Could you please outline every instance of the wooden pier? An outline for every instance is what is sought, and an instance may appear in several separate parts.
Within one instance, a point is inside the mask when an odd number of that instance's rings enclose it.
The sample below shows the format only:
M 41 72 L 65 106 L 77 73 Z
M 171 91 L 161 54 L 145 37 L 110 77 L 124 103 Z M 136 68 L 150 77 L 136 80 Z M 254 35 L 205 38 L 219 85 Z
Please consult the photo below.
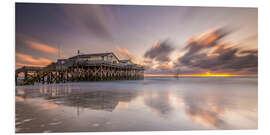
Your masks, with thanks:
M 26 85 L 37 83 L 49 84 L 54 83 L 76 82 L 83 81 L 99 81 L 122 80 L 138 80 L 144 78 L 144 67 L 139 65 L 135 64 L 128 60 L 121 61 L 112 53 L 101 53 L 97 54 L 93 54 L 79 55 L 66 59 L 60 59 L 56 62 L 49 65 L 45 67 L 23 67 L 16 70 L 15 77 L 16 85 Z M 23 78 L 22 83 L 18 84 L 18 80 L 19 74 L 23 74 Z

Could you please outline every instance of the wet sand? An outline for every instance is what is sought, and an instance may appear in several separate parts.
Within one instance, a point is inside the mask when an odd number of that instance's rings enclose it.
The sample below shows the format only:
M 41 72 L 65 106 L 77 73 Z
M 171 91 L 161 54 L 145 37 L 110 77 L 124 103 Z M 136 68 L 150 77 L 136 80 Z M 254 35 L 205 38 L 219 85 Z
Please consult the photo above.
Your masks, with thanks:
M 38 84 L 33 86 L 16 86 L 16 133 L 23 133 L 58 132 L 96 132 L 119 131 L 159 131 L 178 130 L 233 129 L 256 129 L 258 125 L 257 109 L 258 103 L 257 104 L 258 78 L 181 78 L 177 79 L 173 78 L 146 78 L 145 80 L 135 81 L 88 82 L 45 85 Z

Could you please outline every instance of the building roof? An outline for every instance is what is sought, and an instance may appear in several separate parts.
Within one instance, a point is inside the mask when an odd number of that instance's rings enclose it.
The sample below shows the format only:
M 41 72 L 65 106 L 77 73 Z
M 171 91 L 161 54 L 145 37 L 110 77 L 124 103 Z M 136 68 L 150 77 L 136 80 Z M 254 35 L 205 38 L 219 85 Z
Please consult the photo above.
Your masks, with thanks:
M 130 60 L 120 60 L 120 62 L 124 62 L 125 63 L 129 61 Z
M 120 62 L 125 63 L 131 62 L 132 64 L 132 61 L 130 60 L 119 60 Z
M 118 61 L 120 61 L 118 57 L 112 52 L 108 52 L 110 53 L 100 53 L 86 54 L 82 54 L 78 55 L 68 58 L 69 59 L 76 59 L 79 55 L 79 58 L 87 58 L 99 56 L 107 56 L 111 54 L 115 56 Z
M 110 54 L 111 54 L 115 55 L 111 52 L 109 53 L 101 53 L 87 54 L 83 54 L 74 56 L 69 58 L 70 59 L 74 59 L 78 57 L 79 55 L 79 58 L 87 58 L 95 56 L 106 56 Z

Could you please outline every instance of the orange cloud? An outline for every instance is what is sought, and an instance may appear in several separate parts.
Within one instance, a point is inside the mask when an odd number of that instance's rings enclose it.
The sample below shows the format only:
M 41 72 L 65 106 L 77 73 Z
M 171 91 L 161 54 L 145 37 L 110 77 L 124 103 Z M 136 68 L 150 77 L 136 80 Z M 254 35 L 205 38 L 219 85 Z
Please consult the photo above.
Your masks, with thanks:
M 213 33 L 213 34 L 206 38 L 203 42 L 204 45 L 208 45 L 209 44 L 217 39 L 218 39 L 219 35 L 215 33 Z
M 218 39 L 221 35 L 218 34 L 216 29 L 212 29 L 210 30 L 205 32 L 198 35 L 194 36 L 187 40 L 186 44 L 191 44 L 189 43 L 193 42 L 202 43 L 199 45 L 203 45 L 206 46 L 210 44 L 212 42 Z
M 33 41 L 25 41 L 27 45 L 28 45 L 34 49 L 36 49 L 36 50 L 44 52 L 53 54 L 57 54 L 58 53 L 58 49 L 54 48 L 49 45 Z
M 38 67 L 43 67 L 45 65 L 32 64 L 28 64 L 24 63 L 16 62 L 16 67 L 15 68 L 17 69 L 24 66 Z
M 120 56 L 120 57 L 129 59 L 134 62 L 136 61 L 136 57 L 130 54 L 131 53 L 127 50 L 129 49 L 123 49 L 117 46 L 117 48 L 116 46 L 117 52 Z
M 20 53 L 16 53 L 16 58 L 17 60 L 15 61 L 19 61 L 21 62 L 16 62 L 16 67 L 19 66 L 43 66 L 50 64 L 52 61 L 48 59 L 44 58 L 40 58 L 36 59 L 29 55 L 24 54 Z

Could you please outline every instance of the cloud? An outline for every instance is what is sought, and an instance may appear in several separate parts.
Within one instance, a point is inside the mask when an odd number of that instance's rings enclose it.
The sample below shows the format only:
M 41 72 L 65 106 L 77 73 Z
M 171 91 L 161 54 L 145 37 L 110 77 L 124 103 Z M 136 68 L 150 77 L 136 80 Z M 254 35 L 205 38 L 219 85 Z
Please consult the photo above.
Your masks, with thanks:
M 247 74 L 257 74 L 258 66 L 258 53 L 257 49 L 245 49 L 237 47 L 230 47 L 233 45 L 229 43 L 225 43 L 222 41 L 223 37 L 227 36 L 230 32 L 223 28 L 218 29 L 209 31 L 198 36 L 193 37 L 189 40 L 184 48 L 187 52 L 183 56 L 178 59 L 178 66 L 186 66 L 192 68 L 197 68 L 205 70 L 209 70 L 215 72 L 233 72 Z
M 174 74 L 178 71 L 178 67 L 176 67 L 173 65 L 177 62 L 177 58 L 179 57 L 171 57 L 174 56 L 178 56 L 182 55 L 178 53 L 174 54 L 174 53 L 176 50 L 168 40 L 163 40 L 165 41 L 160 41 L 155 43 L 151 48 L 144 53 L 144 60 L 143 62 L 146 70 L 145 71 L 146 74 Z
M 58 53 L 58 49 L 55 48 L 50 46 L 50 45 L 45 44 L 33 41 L 28 40 L 24 42 L 26 43 L 26 44 L 32 48 L 42 52 L 53 54 L 57 54 Z
M 20 53 L 16 53 L 16 65 L 19 66 L 25 66 L 29 65 L 36 66 L 44 66 L 50 64 L 52 61 L 48 59 L 44 58 L 38 58 L 36 59 L 29 55 L 24 54 Z
M 80 26 L 84 29 L 89 31 L 92 35 L 93 34 L 98 37 L 101 38 L 111 39 L 113 37 L 112 36 L 108 28 L 109 27 L 107 23 L 108 22 L 107 18 L 109 17 L 106 11 L 105 7 L 104 7 L 97 5 L 77 5 L 73 4 L 75 5 L 63 5 L 61 6 L 64 10 L 67 16 L 70 17 L 71 21 L 75 23 L 77 25 L 73 26 L 76 27 Z
M 117 54 L 123 59 L 128 59 L 132 61 L 132 62 L 136 62 L 136 57 L 132 55 L 131 54 L 128 50 L 129 49 L 123 49 L 117 46 L 116 48 L 117 50 Z
M 170 60 L 169 56 L 174 49 L 171 45 L 168 40 L 164 40 L 166 41 L 158 42 L 152 46 L 152 48 L 145 52 L 144 56 L 145 58 L 149 58 L 160 62 L 166 62 L 170 61 Z
M 203 49 L 211 48 L 217 45 L 220 40 L 227 35 L 233 31 L 226 30 L 225 28 L 219 28 L 221 29 L 216 29 L 210 30 L 199 35 L 193 37 L 188 40 L 186 46 L 185 45 L 184 49 L 189 51 L 184 55 L 186 56 L 193 55 L 191 54 L 197 53 Z
M 172 43 L 167 40 L 166 40 L 155 43 L 149 50 L 147 50 L 144 54 L 144 60 L 143 62 L 146 70 L 145 71 L 146 74 L 174 74 L 178 72 L 179 72 L 179 67 L 178 67 L 174 65 L 178 63 L 178 58 L 184 54 L 177 52 L 177 50 L 173 47 Z
M 226 27 L 222 27 L 217 29 L 212 29 L 205 32 L 196 36 L 194 36 L 187 40 L 186 44 L 182 50 L 178 51 L 172 47 L 170 43 L 166 40 L 162 42 L 158 42 L 145 52 L 144 57 L 144 64 L 146 68 L 145 73 L 148 74 L 174 74 L 178 73 L 183 74 L 201 74 L 207 72 L 218 73 L 241 74 L 253 74 L 253 75 L 258 73 L 258 49 L 246 49 L 238 47 L 236 45 L 229 42 L 225 42 L 224 38 L 228 36 L 235 31 Z M 173 56 L 178 56 L 175 58 L 171 57 Z

